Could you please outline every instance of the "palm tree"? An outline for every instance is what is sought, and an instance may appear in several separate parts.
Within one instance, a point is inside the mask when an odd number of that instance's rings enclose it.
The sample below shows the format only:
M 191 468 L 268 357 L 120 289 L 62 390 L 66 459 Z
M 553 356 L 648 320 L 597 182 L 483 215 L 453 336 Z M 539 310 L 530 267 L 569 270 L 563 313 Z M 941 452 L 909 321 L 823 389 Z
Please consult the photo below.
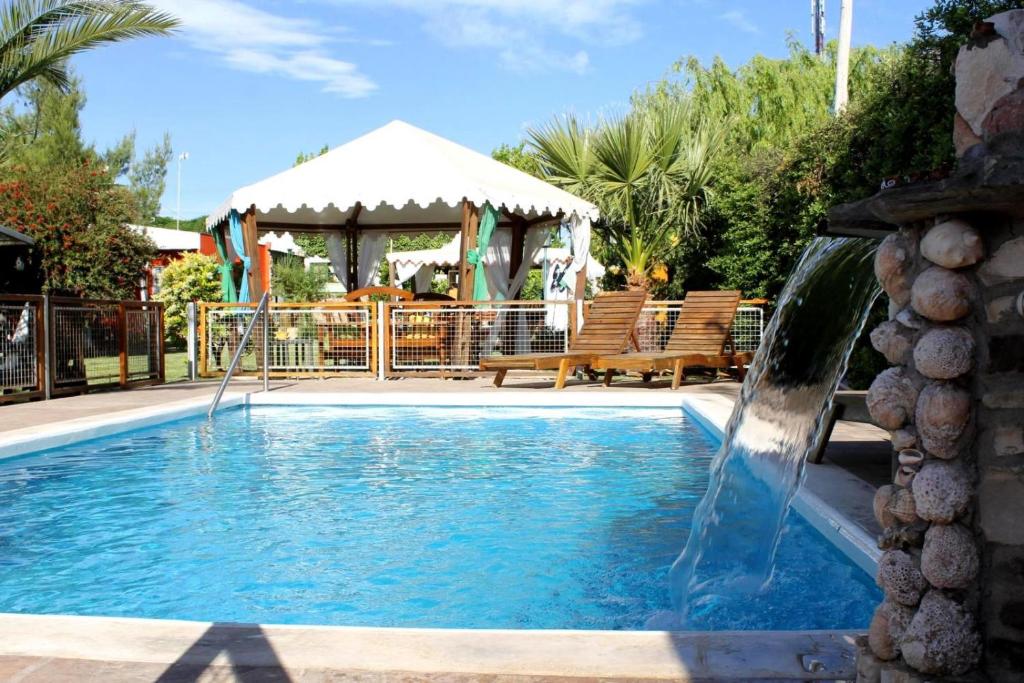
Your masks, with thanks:
M 699 230 L 701 213 L 710 197 L 713 174 L 712 166 L 715 154 L 724 136 L 725 126 L 720 122 L 696 121 L 685 100 L 642 100 L 628 115 L 607 120 L 592 128 L 584 127 L 572 116 L 529 132 L 529 142 L 539 158 L 541 169 L 546 179 L 564 189 L 594 202 L 602 210 L 603 228 L 610 245 L 626 265 L 628 286 L 646 288 L 650 271 L 659 256 L 669 251 L 676 240 Z
M 24 84 L 35 79 L 42 79 L 66 91 L 72 82 L 67 63 L 70 57 L 103 44 L 118 42 L 140 37 L 169 35 L 180 24 L 171 14 L 157 10 L 147 4 L 130 0 L 11 0 L 0 6 L 0 99 Z

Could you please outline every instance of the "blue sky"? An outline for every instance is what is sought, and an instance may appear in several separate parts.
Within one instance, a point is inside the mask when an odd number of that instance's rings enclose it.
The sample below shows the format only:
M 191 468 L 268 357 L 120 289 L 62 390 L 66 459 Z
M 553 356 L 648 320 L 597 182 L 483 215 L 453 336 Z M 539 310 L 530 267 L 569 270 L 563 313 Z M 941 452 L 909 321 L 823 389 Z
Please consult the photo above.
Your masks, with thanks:
M 101 49 L 75 59 L 89 99 L 82 118 L 85 136 L 104 148 L 135 128 L 141 146 L 149 146 L 169 131 L 177 151 L 189 151 L 182 187 L 182 217 L 192 217 L 210 212 L 234 189 L 290 167 L 298 153 L 341 144 L 397 117 L 486 153 L 502 142 L 519 142 L 525 129 L 568 110 L 587 115 L 622 110 L 632 91 L 662 77 L 677 58 L 692 54 L 706 62 L 718 54 L 734 67 L 758 53 L 782 57 L 788 33 L 809 44 L 809 0 L 149 0 L 181 17 L 185 26 L 176 38 L 143 40 Z M 909 39 L 914 18 L 932 0 L 855 0 L 854 44 L 884 45 Z M 163 206 L 165 215 L 175 215 L 176 170 L 172 161 Z M 834 38 L 838 24 L 839 0 L 827 0 L 828 35 Z

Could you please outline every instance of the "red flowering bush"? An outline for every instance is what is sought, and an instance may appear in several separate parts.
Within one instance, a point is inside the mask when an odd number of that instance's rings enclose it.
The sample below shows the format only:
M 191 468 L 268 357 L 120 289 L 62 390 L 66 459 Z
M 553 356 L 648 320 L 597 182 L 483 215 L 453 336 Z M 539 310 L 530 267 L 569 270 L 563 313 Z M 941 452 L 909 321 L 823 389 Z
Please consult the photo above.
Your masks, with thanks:
M 127 188 L 116 185 L 108 173 L 87 163 L 48 169 L 17 168 L 6 174 L 7 178 L 0 184 L 0 223 L 25 233 L 35 240 L 36 257 L 42 271 L 44 292 L 52 294 L 98 298 L 135 299 L 136 287 L 155 251 L 152 240 L 126 227 L 136 218 L 136 203 Z

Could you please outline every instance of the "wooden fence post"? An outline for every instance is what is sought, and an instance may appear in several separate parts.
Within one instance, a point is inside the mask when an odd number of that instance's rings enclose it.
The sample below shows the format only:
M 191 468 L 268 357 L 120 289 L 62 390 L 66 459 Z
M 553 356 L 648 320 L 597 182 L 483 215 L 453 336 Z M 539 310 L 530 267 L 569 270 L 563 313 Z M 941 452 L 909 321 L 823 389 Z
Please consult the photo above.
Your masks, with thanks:
M 126 387 L 128 380 L 128 338 L 126 308 L 124 302 L 118 304 L 118 334 L 120 387 Z
M 156 311 L 158 322 L 158 337 L 157 341 L 158 359 L 158 379 L 160 383 L 166 382 L 165 363 L 165 338 L 164 303 L 156 303 Z

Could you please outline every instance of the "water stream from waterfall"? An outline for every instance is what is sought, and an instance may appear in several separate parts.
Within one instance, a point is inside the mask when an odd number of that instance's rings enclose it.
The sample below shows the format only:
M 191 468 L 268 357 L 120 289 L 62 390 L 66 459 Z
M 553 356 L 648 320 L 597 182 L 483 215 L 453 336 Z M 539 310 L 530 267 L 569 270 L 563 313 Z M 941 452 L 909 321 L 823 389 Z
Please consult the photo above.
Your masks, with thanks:
M 877 243 L 868 239 L 819 237 L 810 244 L 788 280 L 727 427 L 725 439 L 713 463 L 708 490 L 695 513 L 688 542 L 669 573 L 673 604 L 682 619 L 681 627 L 699 627 L 703 615 L 761 589 L 770 581 L 775 554 L 787 509 L 800 484 L 806 457 L 819 438 L 834 394 L 871 307 L 879 292 L 871 264 Z

